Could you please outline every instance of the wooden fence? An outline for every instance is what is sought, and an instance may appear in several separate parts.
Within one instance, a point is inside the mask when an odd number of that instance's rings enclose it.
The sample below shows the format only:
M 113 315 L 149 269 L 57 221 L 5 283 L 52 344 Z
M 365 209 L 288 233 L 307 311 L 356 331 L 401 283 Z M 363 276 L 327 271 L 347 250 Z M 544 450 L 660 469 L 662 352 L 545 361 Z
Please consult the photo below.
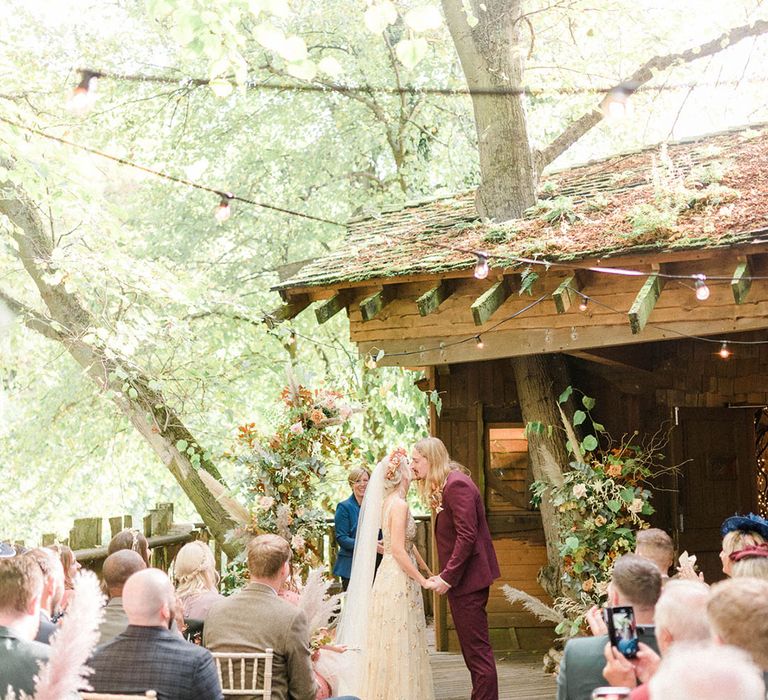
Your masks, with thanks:
M 228 562 L 227 557 L 202 523 L 174 523 L 174 507 L 172 503 L 159 503 L 143 517 L 141 527 L 137 527 L 148 539 L 152 566 L 167 571 L 180 548 L 189 541 L 198 540 L 211 543 L 217 568 L 220 574 L 227 569 Z M 76 518 L 67 538 L 60 539 L 54 534 L 44 534 L 40 543 L 44 546 L 59 542 L 71 547 L 78 562 L 85 568 L 94 571 L 100 575 L 103 562 L 108 555 L 106 543 L 123 529 L 134 527 L 132 515 L 121 515 L 107 519 L 109 536 L 105 538 L 104 517 Z M 330 578 L 338 549 L 336 542 L 333 517 L 326 518 L 326 533 L 316 547 L 321 556 L 323 565 Z M 430 541 L 430 516 L 416 516 L 417 531 L 416 544 L 423 558 L 434 571 Z M 430 616 L 433 611 L 433 596 L 424 591 L 425 612 Z

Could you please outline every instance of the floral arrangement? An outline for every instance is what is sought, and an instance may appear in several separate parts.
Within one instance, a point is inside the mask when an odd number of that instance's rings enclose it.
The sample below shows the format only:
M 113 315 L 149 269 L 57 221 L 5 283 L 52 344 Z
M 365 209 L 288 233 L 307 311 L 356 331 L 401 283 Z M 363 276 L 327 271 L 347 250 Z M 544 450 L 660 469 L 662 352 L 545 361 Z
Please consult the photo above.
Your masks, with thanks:
M 408 466 L 408 455 L 405 449 L 400 446 L 392 451 L 388 458 L 388 467 L 385 476 L 386 480 L 390 481 L 394 479 L 404 466 Z
M 291 377 L 281 396 L 283 408 L 273 435 L 261 435 L 253 422 L 238 427 L 237 444 L 233 458 L 243 469 L 245 476 L 242 486 L 250 515 L 247 529 L 249 534 L 277 533 L 290 542 L 295 562 L 306 568 L 318 554 L 316 544 L 323 536 L 325 512 L 318 507 L 317 484 L 327 475 L 327 465 L 334 463 L 348 466 L 358 455 L 357 441 L 340 429 L 357 409 L 344 401 L 340 393 L 326 388 L 310 389 L 299 384 Z
M 556 630 L 569 636 L 577 632 L 583 623 L 583 614 L 590 607 L 604 600 L 614 561 L 623 554 L 634 551 L 636 531 L 650 526 L 644 518 L 652 513 L 650 482 L 662 472 L 664 436 L 659 432 L 644 443 L 638 443 L 636 433 L 615 444 L 602 425 L 592 418 L 591 411 L 595 403 L 590 397 L 582 396 L 583 409 L 575 411 L 572 423 L 561 413 L 568 438 L 568 448 L 573 457 L 568 470 L 558 472 L 562 477 L 535 482 L 531 485 L 533 505 L 538 505 L 544 497 L 550 498 L 557 511 L 560 536 L 559 549 L 562 565 L 563 598 L 555 606 L 565 617 Z M 578 440 L 572 427 L 590 423 L 593 431 Z M 561 404 L 569 398 L 570 391 L 561 396 Z

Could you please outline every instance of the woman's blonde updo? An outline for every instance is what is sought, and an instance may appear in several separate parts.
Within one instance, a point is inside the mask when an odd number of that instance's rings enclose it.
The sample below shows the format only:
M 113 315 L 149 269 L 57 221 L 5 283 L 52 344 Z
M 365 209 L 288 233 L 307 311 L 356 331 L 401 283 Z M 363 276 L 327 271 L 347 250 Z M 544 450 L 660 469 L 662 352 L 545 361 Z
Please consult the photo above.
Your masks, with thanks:
M 174 578 L 176 582 L 176 591 L 179 597 L 183 600 L 190 595 L 210 591 L 216 591 L 219 577 L 215 567 L 215 561 L 209 546 L 203 542 L 197 540 L 185 544 L 179 551 L 174 562 Z
M 388 493 L 397 490 L 407 474 L 408 466 L 408 456 L 406 452 L 403 448 L 397 448 L 387 457 L 387 464 L 384 478 L 385 488 L 385 492 Z

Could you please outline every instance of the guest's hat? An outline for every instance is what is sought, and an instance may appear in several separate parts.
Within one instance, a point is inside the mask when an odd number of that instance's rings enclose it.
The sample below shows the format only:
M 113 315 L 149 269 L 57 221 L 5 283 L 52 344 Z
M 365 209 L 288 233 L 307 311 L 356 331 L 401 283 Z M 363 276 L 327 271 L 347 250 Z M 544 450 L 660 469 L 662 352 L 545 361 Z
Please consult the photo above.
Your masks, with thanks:
M 735 515 L 728 518 L 724 521 L 721 527 L 721 534 L 724 536 L 730 532 L 736 531 L 749 532 L 755 532 L 761 535 L 764 539 L 768 540 L 768 520 L 756 514 L 751 513 L 747 515 Z
M 6 558 L 10 558 L 16 556 L 16 552 L 15 548 L 11 545 L 4 542 L 0 542 L 0 559 Z

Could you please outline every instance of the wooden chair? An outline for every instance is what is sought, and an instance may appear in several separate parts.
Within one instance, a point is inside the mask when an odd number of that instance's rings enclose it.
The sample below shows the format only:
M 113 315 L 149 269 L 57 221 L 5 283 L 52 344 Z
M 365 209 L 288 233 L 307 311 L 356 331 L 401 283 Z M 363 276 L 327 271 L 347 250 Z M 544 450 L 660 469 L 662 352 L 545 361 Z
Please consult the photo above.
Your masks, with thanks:
M 134 700 L 137 698 L 149 698 L 156 699 L 158 694 L 153 690 L 147 690 L 144 694 L 138 695 L 114 694 L 83 692 L 79 693 L 82 700 Z
M 224 697 L 249 696 L 257 696 L 267 700 L 271 700 L 273 649 L 268 649 L 262 653 L 232 653 L 216 652 L 212 654 L 214 659 L 223 691 Z M 258 687 L 258 672 L 260 659 L 263 661 L 263 687 Z

